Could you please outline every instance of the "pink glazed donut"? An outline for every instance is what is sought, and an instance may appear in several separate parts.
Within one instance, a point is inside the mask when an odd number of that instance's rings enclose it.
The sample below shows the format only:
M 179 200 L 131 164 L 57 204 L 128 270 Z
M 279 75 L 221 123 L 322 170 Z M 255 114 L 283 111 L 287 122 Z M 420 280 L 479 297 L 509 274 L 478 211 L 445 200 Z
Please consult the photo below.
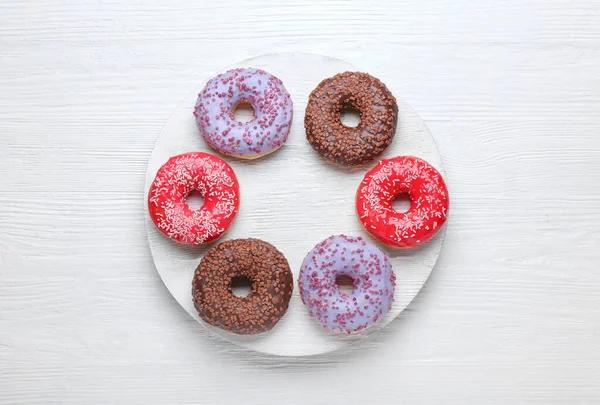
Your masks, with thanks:
M 394 299 L 395 277 L 389 258 L 382 250 L 359 237 L 351 237 L 341 235 L 330 237 L 316 245 L 307 255 L 302 264 L 298 281 L 301 297 L 311 316 L 326 328 L 348 334 L 361 331 L 373 325 L 390 310 Z M 335 280 L 342 275 L 353 279 L 353 293 L 349 295 L 341 292 Z
M 415 247 L 426 242 L 438 233 L 446 221 L 449 207 L 449 201 L 448 192 L 442 176 L 436 169 L 424 160 L 410 156 L 400 156 L 381 160 L 373 169 L 366 174 L 357 191 L 356 202 L 357 216 L 366 230 L 379 240 L 394 247 L 403 248 Z M 397 212 L 392 206 L 392 202 L 396 196 L 403 193 L 408 193 L 410 201 L 410 207 L 408 211 L 403 213 Z
M 239 206 L 239 183 L 232 168 L 225 162 L 216 156 L 200 152 L 193 152 L 172 157 L 159 169 L 148 193 L 148 208 L 152 221 L 160 232 L 177 242 L 193 245 L 212 242 L 224 234 L 236 217 Z M 194 190 L 200 191 L 205 200 L 203 206 L 194 210 L 186 202 L 187 195 Z
M 262 70 L 253 68 L 244 69 L 238 68 L 219 75 L 210 80 L 199 94 L 194 111 L 198 128 L 208 144 L 220 153 L 239 158 L 254 159 L 275 151 L 285 143 L 289 134 L 293 115 L 293 106 L 291 98 L 280 79 Z M 236 120 L 234 112 L 238 105 L 245 102 L 250 103 L 254 109 L 254 119 L 246 123 Z

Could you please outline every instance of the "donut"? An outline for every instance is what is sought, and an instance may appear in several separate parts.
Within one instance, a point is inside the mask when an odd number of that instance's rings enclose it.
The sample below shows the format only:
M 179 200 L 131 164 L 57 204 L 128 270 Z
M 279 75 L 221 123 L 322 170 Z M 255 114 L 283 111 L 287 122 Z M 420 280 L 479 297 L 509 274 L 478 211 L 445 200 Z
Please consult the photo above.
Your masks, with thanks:
M 319 155 L 339 165 L 352 166 L 369 162 L 381 154 L 390 144 L 394 136 L 398 119 L 398 107 L 395 98 L 382 82 L 369 74 L 357 72 L 344 72 L 322 81 L 310 94 L 305 114 L 305 125 L 307 140 Z M 355 129 L 342 124 L 340 114 L 343 109 L 357 110 L 361 121 Z
M 256 239 L 238 239 L 223 242 L 212 248 L 202 259 L 195 272 L 192 284 L 193 303 L 201 318 L 209 324 L 237 334 L 251 335 L 270 331 L 286 313 L 293 290 L 293 277 L 286 259 L 282 253 L 269 243 Z M 251 291 L 245 298 L 232 294 L 232 281 L 239 277 L 248 279 L 251 284 Z
M 382 250 L 359 237 L 351 237 L 340 235 L 330 237 L 316 245 L 308 254 L 302 264 L 298 281 L 301 298 L 311 316 L 323 326 L 331 330 L 350 334 L 361 331 L 373 325 L 390 310 L 394 298 L 395 276 L 389 258 Z M 353 293 L 349 295 L 341 292 L 336 282 L 339 276 L 349 276 L 353 281 Z
M 426 242 L 439 232 L 447 217 L 449 206 L 449 198 L 447 189 L 442 176 L 436 169 L 424 160 L 410 156 L 399 156 L 394 158 L 381 160 L 374 168 L 365 175 L 358 189 L 356 197 L 356 204 L 357 216 L 364 227 L 371 235 L 390 246 L 402 248 L 415 247 Z M 408 193 L 410 200 L 410 207 L 407 212 L 401 213 L 393 209 L 392 202 L 396 196 L 403 193 Z
M 171 157 L 158 171 L 148 193 L 148 208 L 151 219 L 160 232 L 177 242 L 193 245 L 212 242 L 224 234 L 236 217 L 239 206 L 239 183 L 232 168 L 224 161 L 213 155 L 200 152 L 191 152 Z M 188 194 L 194 190 L 200 191 L 205 200 L 203 206 L 195 210 L 189 207 L 186 201 Z
M 285 143 L 289 135 L 293 114 L 293 104 L 290 96 L 280 79 L 262 70 L 253 68 L 237 68 L 216 76 L 210 80 L 199 94 L 193 113 L 202 136 L 211 147 L 223 154 L 239 158 L 254 159 L 275 151 Z M 254 109 L 254 119 L 246 123 L 235 120 L 234 111 L 240 103 L 250 103 Z

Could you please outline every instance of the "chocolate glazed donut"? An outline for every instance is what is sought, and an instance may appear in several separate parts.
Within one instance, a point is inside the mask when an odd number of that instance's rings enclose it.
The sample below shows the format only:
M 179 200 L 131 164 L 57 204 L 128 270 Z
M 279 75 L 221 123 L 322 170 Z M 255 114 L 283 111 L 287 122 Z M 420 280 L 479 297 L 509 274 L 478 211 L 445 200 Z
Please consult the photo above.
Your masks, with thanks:
M 256 239 L 238 239 L 226 241 L 214 247 L 204 256 L 195 272 L 192 291 L 194 305 L 203 320 L 212 325 L 237 334 L 251 335 L 268 331 L 283 317 L 287 310 L 293 289 L 293 277 L 287 261 L 282 253 L 269 243 Z M 245 297 L 240 297 L 233 294 L 232 289 L 233 280 L 240 277 L 249 279 L 252 291 Z
M 319 155 L 335 163 L 345 166 L 353 166 L 368 162 L 380 155 L 390 144 L 394 136 L 398 118 L 398 107 L 395 98 L 382 82 L 366 73 L 356 72 L 344 72 L 322 81 L 311 93 L 305 113 L 305 125 L 307 140 Z M 357 111 L 360 117 L 360 124 L 354 128 L 343 125 L 340 119 L 340 114 L 343 109 L 352 109 Z

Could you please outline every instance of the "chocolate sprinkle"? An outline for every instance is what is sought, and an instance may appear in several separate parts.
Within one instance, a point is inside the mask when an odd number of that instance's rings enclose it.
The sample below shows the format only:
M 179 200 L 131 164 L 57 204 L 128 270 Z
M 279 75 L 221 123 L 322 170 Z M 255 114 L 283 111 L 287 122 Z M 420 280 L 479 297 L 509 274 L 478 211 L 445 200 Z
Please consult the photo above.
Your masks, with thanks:
M 353 166 L 371 161 L 381 154 L 390 144 L 394 136 L 398 118 L 398 107 L 395 98 L 382 82 L 369 74 L 358 72 L 344 72 L 322 81 L 311 93 L 305 113 L 305 125 L 307 140 L 319 155 L 335 163 L 345 166 Z M 340 114 L 343 109 L 352 109 L 357 111 L 361 120 L 358 126 L 354 128 L 343 125 L 340 119 Z
M 288 262 L 282 253 L 269 243 L 256 239 L 238 239 L 225 241 L 212 248 L 202 259 L 194 275 L 192 292 L 194 305 L 202 319 L 210 324 L 234 333 L 249 335 L 269 331 L 286 313 L 293 290 L 293 278 Z M 247 277 L 251 283 L 251 292 L 245 297 L 238 297 L 232 293 L 232 280 L 238 277 Z

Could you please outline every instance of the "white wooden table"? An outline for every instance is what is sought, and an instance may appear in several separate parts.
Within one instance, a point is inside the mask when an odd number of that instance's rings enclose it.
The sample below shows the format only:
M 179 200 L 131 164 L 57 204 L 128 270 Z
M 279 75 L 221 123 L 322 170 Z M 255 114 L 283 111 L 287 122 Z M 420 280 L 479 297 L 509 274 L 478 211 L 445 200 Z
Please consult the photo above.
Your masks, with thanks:
M 0 0 L 0 404 L 225 404 L 600 403 L 600 42 L 600 1 L 591 0 L 465 0 L 353 1 L 331 0 L 278 1 Z M 153 143 L 170 113 L 195 84 L 224 66 L 255 55 L 273 51 L 314 52 L 344 59 L 377 76 L 401 75 L 405 80 L 401 96 L 425 118 L 439 144 L 453 200 L 446 240 L 439 263 L 421 295 L 390 328 L 355 347 L 332 355 L 301 360 L 261 357 L 212 338 L 175 303 L 159 279 L 149 254 L 143 221 L 143 188 L 146 165 Z

